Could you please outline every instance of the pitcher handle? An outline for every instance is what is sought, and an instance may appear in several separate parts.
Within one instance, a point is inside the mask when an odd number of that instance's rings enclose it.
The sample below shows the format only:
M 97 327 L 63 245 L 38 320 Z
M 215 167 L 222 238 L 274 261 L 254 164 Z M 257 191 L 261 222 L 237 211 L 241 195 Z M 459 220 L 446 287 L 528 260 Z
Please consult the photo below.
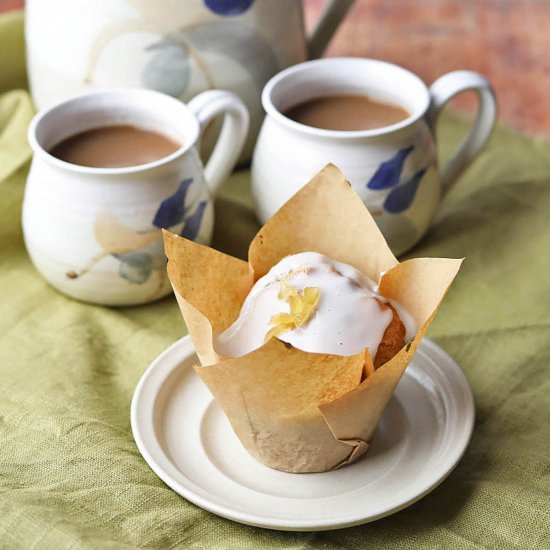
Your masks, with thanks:
M 222 114 L 224 115 L 223 125 L 215 146 L 204 169 L 205 180 L 212 196 L 216 195 L 223 182 L 227 179 L 236 164 L 241 152 L 247 135 L 249 123 L 249 116 L 246 106 L 238 96 L 231 92 L 219 90 L 209 90 L 196 95 L 187 105 L 197 118 L 202 135 L 209 124 L 214 118 Z
M 307 50 L 309 59 L 315 59 L 322 55 L 334 33 L 344 18 L 355 0 L 331 0 L 328 4 L 317 23 L 315 28 L 308 38 Z
M 438 116 L 449 100 L 458 94 L 467 91 L 476 91 L 478 98 L 478 108 L 475 120 L 468 134 L 442 169 L 440 177 L 444 194 L 448 192 L 461 174 L 480 152 L 486 144 L 490 136 L 496 121 L 497 113 L 497 104 L 494 92 L 488 80 L 478 73 L 470 71 L 453 71 L 442 76 L 433 83 L 430 88 L 431 103 L 427 113 L 427 119 L 434 135 Z

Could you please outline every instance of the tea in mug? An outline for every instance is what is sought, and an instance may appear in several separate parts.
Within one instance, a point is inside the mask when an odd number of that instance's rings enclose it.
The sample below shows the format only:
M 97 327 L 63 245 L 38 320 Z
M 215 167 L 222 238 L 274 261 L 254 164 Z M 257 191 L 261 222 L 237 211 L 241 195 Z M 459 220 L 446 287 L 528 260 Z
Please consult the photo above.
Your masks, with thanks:
M 344 131 L 370 130 L 392 125 L 402 121 L 410 117 L 410 113 L 400 106 L 375 100 L 365 95 L 353 95 L 332 95 L 316 97 L 296 105 L 282 113 L 289 118 L 304 125 L 322 129 Z
M 107 126 L 88 130 L 69 137 L 57 144 L 49 151 L 51 155 L 66 162 L 88 167 L 105 168 L 118 168 L 135 166 L 145 164 L 166 157 L 180 148 L 181 144 L 157 132 L 129 125 L 122 125 L 118 126 Z

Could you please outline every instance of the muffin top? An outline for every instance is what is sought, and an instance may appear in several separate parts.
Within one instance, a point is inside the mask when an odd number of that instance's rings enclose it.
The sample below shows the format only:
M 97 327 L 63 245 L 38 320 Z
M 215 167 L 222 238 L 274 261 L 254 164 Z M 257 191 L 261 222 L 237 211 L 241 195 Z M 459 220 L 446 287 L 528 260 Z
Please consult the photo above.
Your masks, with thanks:
M 275 337 L 303 351 L 344 356 L 355 355 L 367 348 L 374 359 L 390 325 L 398 321 L 403 327 L 396 350 L 412 339 L 416 331 L 412 318 L 401 305 L 387 299 L 379 293 L 376 283 L 349 265 L 335 261 L 324 255 L 314 252 L 305 252 L 285 257 L 254 285 L 244 302 L 239 316 L 233 324 L 215 337 L 215 347 L 218 353 L 225 357 L 239 357 L 259 348 L 271 337 Z

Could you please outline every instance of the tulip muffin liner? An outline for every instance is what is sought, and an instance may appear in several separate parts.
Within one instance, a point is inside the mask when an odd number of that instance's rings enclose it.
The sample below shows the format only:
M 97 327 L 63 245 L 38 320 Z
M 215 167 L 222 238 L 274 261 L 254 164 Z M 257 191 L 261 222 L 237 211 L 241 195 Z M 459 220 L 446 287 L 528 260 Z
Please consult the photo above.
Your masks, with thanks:
M 345 177 L 334 165 L 328 165 L 297 193 L 260 229 L 249 248 L 249 263 L 164 231 L 168 275 L 201 364 L 194 367 L 227 416 L 237 436 L 251 455 L 269 467 L 289 472 L 320 472 L 332 470 L 353 462 L 367 451 L 369 442 L 398 382 L 418 347 L 463 260 L 453 259 L 421 258 L 398 262 L 367 209 Z M 322 253 L 334 260 L 349 264 L 377 283 L 380 295 L 399 303 L 409 312 L 418 328 L 415 336 L 391 359 L 374 371 L 368 349 L 352 357 L 304 352 L 273 337 L 259 348 L 241 357 L 223 357 L 216 352 L 215 336 L 230 326 L 238 317 L 243 303 L 255 282 L 287 255 L 310 251 Z

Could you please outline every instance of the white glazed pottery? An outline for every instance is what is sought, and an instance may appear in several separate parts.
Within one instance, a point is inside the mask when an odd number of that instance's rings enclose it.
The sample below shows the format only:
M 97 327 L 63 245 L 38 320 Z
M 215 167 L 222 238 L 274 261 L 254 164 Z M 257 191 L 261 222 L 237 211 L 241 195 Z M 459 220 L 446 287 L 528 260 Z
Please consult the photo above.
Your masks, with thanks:
M 251 129 L 244 156 L 249 159 L 263 116 L 260 101 L 261 90 L 269 78 L 286 67 L 320 55 L 351 4 L 353 0 L 332 0 L 311 37 L 305 39 L 302 0 L 26 0 L 26 24 L 27 62 L 30 86 L 34 102 L 41 109 L 69 95 L 92 88 L 119 87 L 143 87 L 163 92 L 186 101 L 202 91 L 215 88 L 233 91 L 244 101 L 251 115 Z
M 308 531 L 341 528 L 373 521 L 401 510 L 423 497 L 441 483 L 457 464 L 464 452 L 471 436 L 474 420 L 474 402 L 468 382 L 458 366 L 445 352 L 431 341 L 424 339 L 402 378 L 379 424 L 366 455 L 352 464 L 330 472 L 307 474 L 294 474 L 270 469 L 249 455 L 233 432 L 229 422 L 192 366 L 198 363 L 190 337 L 186 336 L 163 352 L 145 372 L 134 393 L 131 410 L 132 431 L 139 450 L 153 471 L 174 491 L 202 508 L 235 521 L 266 528 L 296 531 Z
M 88 93 L 71 98 L 37 114 L 29 126 L 29 140 L 34 152 L 23 204 L 23 228 L 26 247 L 37 270 L 57 289 L 77 299 L 107 305 L 127 305 L 145 303 L 169 294 L 172 290 L 166 274 L 161 229 L 167 228 L 188 238 L 206 244 L 210 243 L 213 227 L 213 196 L 234 167 L 245 139 L 248 122 L 246 108 L 240 99 L 230 92 L 213 90 L 202 93 L 187 105 L 167 95 L 148 90 L 107 90 Z M 168 156 L 146 164 L 124 168 L 94 168 L 70 164 L 54 157 L 47 152 L 63 139 L 88 129 L 117 124 L 128 124 L 160 132 L 182 144 L 178 150 Z M 214 117 L 224 114 L 224 125 L 214 152 L 204 170 L 196 149 L 202 131 Z
M 429 88 L 414 74 L 398 66 L 381 61 L 358 58 L 328 58 L 304 63 L 288 68 L 271 79 L 264 88 L 261 101 L 267 114 L 255 148 L 252 166 L 252 188 L 258 216 L 263 224 L 304 184 L 328 163 L 333 163 L 343 171 L 369 209 L 395 254 L 399 255 L 415 244 L 426 232 L 437 209 L 441 195 L 449 189 L 487 142 L 496 119 L 496 101 L 490 85 L 482 75 L 468 71 L 456 71 L 442 76 Z M 405 108 L 410 114 L 408 118 L 396 124 L 378 129 L 359 131 L 335 131 L 310 127 L 291 120 L 282 113 L 290 107 L 314 97 L 345 93 L 352 94 L 366 94 L 374 99 L 397 104 Z M 479 99 L 479 108 L 471 131 L 449 162 L 440 170 L 437 165 L 437 149 L 435 141 L 435 127 L 438 115 L 446 103 L 457 94 L 468 90 L 476 91 Z

